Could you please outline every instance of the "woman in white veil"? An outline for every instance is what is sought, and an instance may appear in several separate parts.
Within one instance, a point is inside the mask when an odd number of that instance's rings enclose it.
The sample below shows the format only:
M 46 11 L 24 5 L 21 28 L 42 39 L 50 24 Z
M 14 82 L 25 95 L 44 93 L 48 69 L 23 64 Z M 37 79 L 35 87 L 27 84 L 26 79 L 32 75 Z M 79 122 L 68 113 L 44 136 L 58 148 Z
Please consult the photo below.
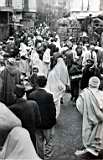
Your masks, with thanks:
M 59 53 L 58 52 L 54 54 L 54 58 L 57 62 L 56 64 L 50 72 L 48 76 L 46 89 L 53 94 L 54 100 L 56 107 L 56 119 L 59 116 L 60 112 L 60 101 L 64 94 L 66 89 L 66 86 L 70 86 L 70 82 L 67 68 L 63 59 Z

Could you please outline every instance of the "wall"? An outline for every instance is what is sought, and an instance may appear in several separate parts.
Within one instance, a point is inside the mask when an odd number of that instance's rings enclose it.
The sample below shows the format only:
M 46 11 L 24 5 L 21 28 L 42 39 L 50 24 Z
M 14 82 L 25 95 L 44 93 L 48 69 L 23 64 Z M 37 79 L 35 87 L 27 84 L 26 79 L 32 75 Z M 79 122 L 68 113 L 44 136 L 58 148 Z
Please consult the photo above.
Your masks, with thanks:
M 9 34 L 10 27 L 9 23 L 11 23 L 11 16 L 13 11 L 12 6 L 12 0 L 0 0 L 0 39 L 1 41 L 8 38 Z
M 0 41 L 1 41 L 8 38 L 9 34 L 9 26 L 6 24 L 0 24 Z
M 23 0 L 12 0 L 12 5 L 14 9 L 19 10 L 23 10 Z
M 2 7 L 6 5 L 6 0 L 0 0 L 0 7 Z
M 39 0 L 24 0 L 24 11 L 27 12 L 36 12 L 37 10 L 37 1 Z
M 12 0 L 0 0 L 0 7 L 12 7 Z
M 36 12 L 36 0 L 29 0 L 28 3 L 28 8 L 29 12 Z

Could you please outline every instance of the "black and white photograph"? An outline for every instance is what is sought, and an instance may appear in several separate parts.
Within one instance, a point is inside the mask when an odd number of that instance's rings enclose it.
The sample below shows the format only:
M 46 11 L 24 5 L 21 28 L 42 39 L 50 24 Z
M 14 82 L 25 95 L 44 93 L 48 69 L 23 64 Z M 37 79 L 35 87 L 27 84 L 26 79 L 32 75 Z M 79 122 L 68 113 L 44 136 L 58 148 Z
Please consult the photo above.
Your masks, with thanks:
M 103 160 L 103 0 L 0 0 L 0 160 Z

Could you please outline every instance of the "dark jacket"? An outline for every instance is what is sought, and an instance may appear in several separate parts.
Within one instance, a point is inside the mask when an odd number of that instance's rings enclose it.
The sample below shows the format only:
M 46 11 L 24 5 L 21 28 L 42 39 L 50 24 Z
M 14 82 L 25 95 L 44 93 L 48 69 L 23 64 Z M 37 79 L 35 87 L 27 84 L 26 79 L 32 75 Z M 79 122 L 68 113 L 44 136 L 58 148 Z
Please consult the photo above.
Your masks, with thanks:
M 72 76 L 82 74 L 82 69 L 80 69 L 78 65 L 74 64 L 72 64 L 72 66 L 69 71 L 69 75 Z
M 4 103 L 5 105 L 9 106 L 13 104 L 14 104 L 15 100 L 15 96 L 14 92 L 16 85 L 16 84 L 20 84 L 20 72 L 16 66 L 8 66 L 1 72 L 0 76 L 2 80 L 3 84 L 2 83 L 2 88 L 0 92 L 0 101 Z
M 56 122 L 56 110 L 55 105 L 54 103 L 52 94 L 51 94 L 47 92 L 43 89 L 38 89 L 34 91 L 29 95 L 29 99 L 34 100 L 38 103 L 41 116 L 41 124 L 40 128 L 43 129 L 49 129 L 53 127 L 51 126 L 54 126 Z
M 28 130 L 30 134 L 32 141 L 33 143 L 35 147 L 36 145 L 35 136 L 35 132 L 36 128 L 38 128 L 40 126 L 41 120 L 39 109 L 37 103 L 33 101 L 26 100 L 22 98 L 21 99 L 17 99 L 16 103 L 15 104 L 10 106 L 9 109 L 21 120 L 22 124 L 22 126 Z
M 101 77 L 100 70 L 99 69 L 95 67 L 91 69 L 88 67 L 86 67 L 83 71 L 82 79 L 81 80 L 81 84 L 80 88 L 83 89 L 87 87 L 88 87 L 89 79 L 93 76 L 97 76 L 101 81 Z

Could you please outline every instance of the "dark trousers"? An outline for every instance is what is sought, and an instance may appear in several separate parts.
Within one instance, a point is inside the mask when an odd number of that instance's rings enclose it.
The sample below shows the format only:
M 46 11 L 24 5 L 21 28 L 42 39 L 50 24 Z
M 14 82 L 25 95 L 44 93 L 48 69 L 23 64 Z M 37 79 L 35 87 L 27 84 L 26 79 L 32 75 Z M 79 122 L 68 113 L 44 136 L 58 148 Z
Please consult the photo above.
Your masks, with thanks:
M 79 95 L 79 89 L 80 79 L 75 79 L 71 80 L 71 90 L 72 100 L 74 97 L 75 101 L 78 97 Z

